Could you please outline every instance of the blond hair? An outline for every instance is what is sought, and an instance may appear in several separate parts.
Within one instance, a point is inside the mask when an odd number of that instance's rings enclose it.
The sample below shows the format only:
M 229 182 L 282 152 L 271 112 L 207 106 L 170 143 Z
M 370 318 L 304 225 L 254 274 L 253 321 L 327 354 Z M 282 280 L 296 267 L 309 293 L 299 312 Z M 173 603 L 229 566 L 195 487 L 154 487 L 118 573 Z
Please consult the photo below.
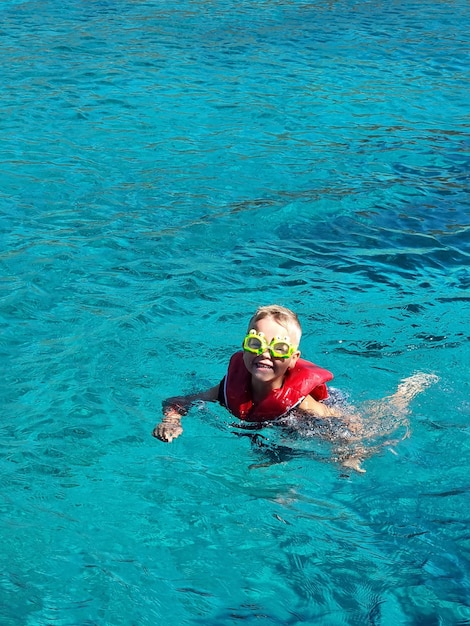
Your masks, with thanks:
M 285 328 L 288 332 L 291 339 L 299 346 L 302 330 L 301 325 L 297 315 L 292 310 L 276 304 L 259 307 L 250 320 L 248 327 L 248 331 L 252 328 L 255 323 L 260 320 L 269 317 L 273 318 L 276 322 Z

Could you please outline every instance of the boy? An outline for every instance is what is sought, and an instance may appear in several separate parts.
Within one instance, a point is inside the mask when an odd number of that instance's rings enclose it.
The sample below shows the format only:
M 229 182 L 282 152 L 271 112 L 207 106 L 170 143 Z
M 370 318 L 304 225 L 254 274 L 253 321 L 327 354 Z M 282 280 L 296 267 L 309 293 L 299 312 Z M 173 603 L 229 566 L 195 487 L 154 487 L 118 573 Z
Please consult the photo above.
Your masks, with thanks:
M 339 420 L 351 440 L 358 440 L 363 432 L 362 420 L 358 414 L 346 410 L 339 405 L 329 406 L 323 402 L 329 397 L 326 383 L 334 377 L 331 372 L 300 358 L 299 344 L 302 332 L 297 315 L 287 308 L 277 305 L 260 307 L 250 320 L 247 333 L 242 344 L 243 351 L 237 352 L 231 357 L 227 373 L 221 383 L 205 391 L 191 395 L 170 398 L 163 403 L 164 419 L 154 428 L 153 435 L 162 441 L 169 442 L 182 434 L 181 417 L 185 415 L 192 404 L 199 401 L 219 402 L 233 414 L 245 422 L 258 423 L 276 420 L 287 415 L 295 409 L 312 418 L 326 421 L 334 416 L 336 424 Z M 377 412 L 383 411 L 387 406 L 405 414 L 410 400 L 432 381 L 433 377 L 420 374 L 405 380 L 394 395 L 377 405 Z M 343 460 L 342 464 L 360 471 L 360 454 Z

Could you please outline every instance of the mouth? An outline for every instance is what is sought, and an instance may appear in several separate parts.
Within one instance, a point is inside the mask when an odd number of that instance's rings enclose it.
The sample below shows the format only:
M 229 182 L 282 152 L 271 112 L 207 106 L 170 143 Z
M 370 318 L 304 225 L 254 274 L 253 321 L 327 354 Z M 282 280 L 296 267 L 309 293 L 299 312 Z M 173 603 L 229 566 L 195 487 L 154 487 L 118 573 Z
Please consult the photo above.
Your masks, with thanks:
M 259 370 L 263 371 L 264 370 L 273 370 L 273 367 L 271 363 L 262 361 L 254 364 L 256 369 Z

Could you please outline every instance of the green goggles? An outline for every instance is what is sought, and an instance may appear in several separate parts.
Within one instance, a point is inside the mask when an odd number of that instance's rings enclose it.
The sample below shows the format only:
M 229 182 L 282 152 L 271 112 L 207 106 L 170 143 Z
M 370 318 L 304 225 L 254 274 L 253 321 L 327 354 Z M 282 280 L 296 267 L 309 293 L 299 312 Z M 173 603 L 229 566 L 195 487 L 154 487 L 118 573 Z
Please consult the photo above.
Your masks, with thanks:
M 274 358 L 278 358 L 285 359 L 291 357 L 297 348 L 294 345 L 290 344 L 287 337 L 275 337 L 268 345 L 265 335 L 261 332 L 251 329 L 244 339 L 242 346 L 243 346 L 243 350 L 257 355 L 261 355 L 268 349 L 273 359 Z

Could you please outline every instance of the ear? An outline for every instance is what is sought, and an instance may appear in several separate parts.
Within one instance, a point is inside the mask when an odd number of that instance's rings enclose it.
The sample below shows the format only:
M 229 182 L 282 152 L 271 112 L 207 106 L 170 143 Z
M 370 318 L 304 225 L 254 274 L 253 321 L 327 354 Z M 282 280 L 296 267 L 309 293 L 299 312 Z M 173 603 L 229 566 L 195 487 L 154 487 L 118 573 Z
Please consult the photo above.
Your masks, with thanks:
M 302 353 L 298 350 L 294 352 L 290 358 L 289 369 L 291 369 L 295 367 L 295 365 L 299 358 L 301 354 Z

